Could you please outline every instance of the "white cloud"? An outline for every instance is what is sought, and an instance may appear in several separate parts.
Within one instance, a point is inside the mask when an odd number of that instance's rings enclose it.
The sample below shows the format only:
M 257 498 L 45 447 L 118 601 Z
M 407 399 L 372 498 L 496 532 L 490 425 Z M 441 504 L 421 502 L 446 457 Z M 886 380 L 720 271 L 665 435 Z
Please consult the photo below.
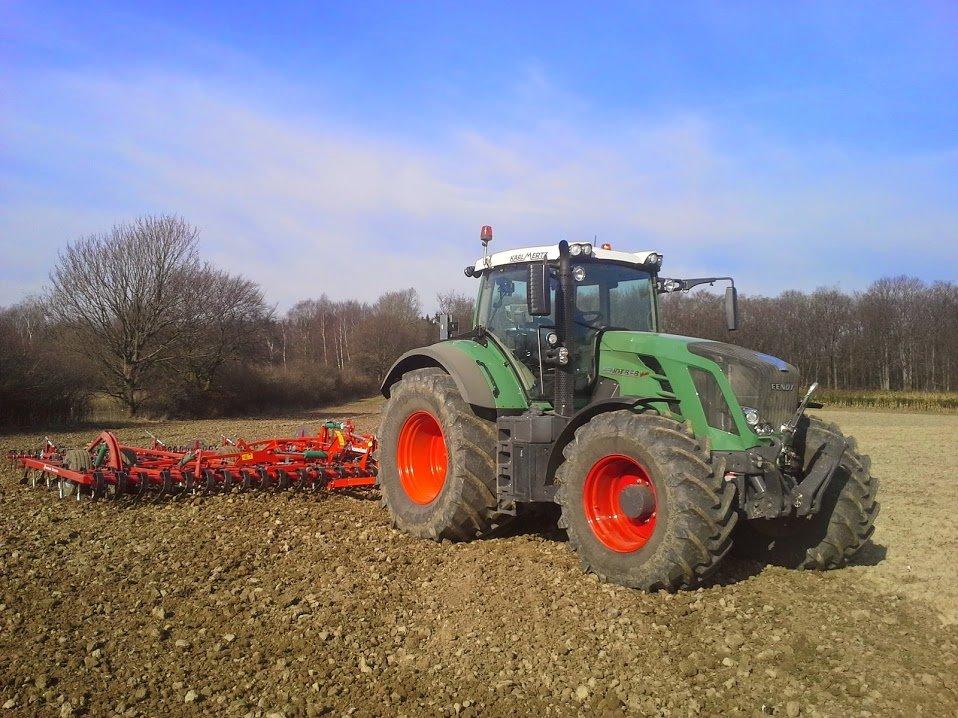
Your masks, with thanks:
M 744 291 L 776 292 L 780 289 L 839 283 L 855 288 L 886 272 L 880 262 L 850 261 L 857 256 L 901 256 L 900 247 L 908 246 L 907 261 L 892 270 L 922 273 L 925 267 L 958 267 L 958 232 L 955 203 L 945 194 L 958 169 L 956 154 L 924 158 L 864 157 L 835 148 L 790 146 L 750 132 L 717 126 L 706 117 L 622 118 L 593 127 L 583 124 L 580 106 L 573 121 L 554 115 L 525 129 L 466 127 L 436 134 L 430 142 L 408 142 L 337 124 L 322 116 L 305 119 L 261 108 L 240 93 L 210 88 L 190 78 L 154 74 L 107 80 L 78 76 L 46 78 L 32 90 L 33 100 L 6 122 L 3 130 L 16 144 L 18 161 L 7 166 L 7 203 L 0 215 L 0 239 L 25 269 L 16 276 L 0 273 L 0 303 L 8 303 L 42 281 L 55 250 L 77 235 L 98 231 L 140 212 L 176 211 L 201 227 L 204 250 L 220 265 L 258 280 L 280 306 L 320 293 L 371 300 L 387 289 L 416 286 L 429 307 L 437 289 L 475 289 L 460 271 L 480 251 L 476 236 L 481 223 L 496 225 L 498 247 L 598 235 L 622 248 L 658 248 L 666 253 L 670 273 L 738 272 Z M 554 90 L 535 72 L 524 80 L 534 97 Z

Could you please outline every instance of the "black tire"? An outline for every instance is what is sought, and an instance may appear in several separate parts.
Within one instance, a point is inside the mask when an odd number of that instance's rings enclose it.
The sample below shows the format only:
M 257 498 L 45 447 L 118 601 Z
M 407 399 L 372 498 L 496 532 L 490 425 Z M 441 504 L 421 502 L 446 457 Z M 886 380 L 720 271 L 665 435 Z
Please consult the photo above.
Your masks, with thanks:
M 807 519 L 755 520 L 741 522 L 736 537 L 736 553 L 765 563 L 793 568 L 826 570 L 843 567 L 866 542 L 872 534 L 880 506 L 876 499 L 879 481 L 870 474 L 871 458 L 858 452 L 856 440 L 847 436 L 847 445 L 838 468 L 821 500 L 820 512 Z M 820 447 L 828 441 L 843 437 L 838 425 L 805 416 L 797 429 L 795 448 L 804 459 L 806 469 Z
M 673 590 L 695 586 L 711 574 L 730 549 L 731 537 L 737 518 L 734 486 L 715 474 L 709 452 L 698 442 L 687 426 L 654 413 L 637 413 L 621 410 L 599 415 L 577 430 L 573 440 L 563 449 L 564 461 L 556 472 L 557 500 L 561 509 L 560 526 L 567 530 L 570 544 L 578 554 L 585 569 L 598 575 L 600 579 L 643 590 Z M 636 550 L 624 552 L 610 548 L 590 525 L 583 496 L 588 475 L 603 461 L 618 454 L 638 463 L 646 472 L 654 490 L 656 507 L 654 528 L 646 543 Z
M 395 527 L 420 537 L 434 539 L 466 540 L 486 533 L 493 527 L 496 507 L 496 437 L 495 424 L 476 415 L 460 394 L 453 379 L 439 368 L 428 368 L 408 372 L 393 387 L 378 430 L 380 460 L 377 484 L 381 490 L 383 503 L 389 512 Z M 426 412 L 438 422 L 445 443 L 446 471 L 440 492 L 428 503 L 415 502 L 404 486 L 397 464 L 399 436 L 410 417 Z

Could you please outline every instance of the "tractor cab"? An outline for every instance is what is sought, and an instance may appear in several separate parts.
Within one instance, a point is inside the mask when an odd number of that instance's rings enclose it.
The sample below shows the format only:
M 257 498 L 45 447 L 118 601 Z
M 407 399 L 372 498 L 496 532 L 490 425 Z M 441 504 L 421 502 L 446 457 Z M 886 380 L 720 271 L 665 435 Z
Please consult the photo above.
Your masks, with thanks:
M 526 248 L 496 253 L 478 260 L 471 271 L 481 279 L 474 323 L 493 335 L 513 357 L 525 389 L 533 400 L 550 403 L 555 390 L 549 355 L 559 342 L 557 295 L 561 296 L 557 272 L 542 269 L 542 265 L 559 259 L 559 246 Z M 655 282 L 662 255 L 654 252 L 615 252 L 607 245 L 599 249 L 588 243 L 569 244 L 572 284 L 570 321 L 571 333 L 565 340 L 574 380 L 574 405 L 581 406 L 593 399 L 598 383 L 597 345 L 602 333 L 611 330 L 650 332 L 658 329 Z M 544 305 L 536 314 L 531 313 L 530 294 L 536 282 L 529 276 L 537 270 L 544 280 L 539 287 Z

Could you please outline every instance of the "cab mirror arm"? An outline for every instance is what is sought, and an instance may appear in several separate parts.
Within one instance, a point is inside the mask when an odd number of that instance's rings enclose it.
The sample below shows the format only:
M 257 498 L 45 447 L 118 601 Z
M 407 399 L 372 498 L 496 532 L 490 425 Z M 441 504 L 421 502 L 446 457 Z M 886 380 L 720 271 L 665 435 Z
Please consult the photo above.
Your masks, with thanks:
M 687 291 L 697 286 L 707 284 L 712 285 L 717 281 L 727 281 L 731 284 L 726 288 L 724 300 L 724 311 L 727 329 L 732 332 L 739 327 L 739 315 L 737 295 L 737 291 L 732 277 L 706 277 L 702 278 L 677 279 L 669 278 L 656 278 L 656 291 L 661 294 L 682 291 Z

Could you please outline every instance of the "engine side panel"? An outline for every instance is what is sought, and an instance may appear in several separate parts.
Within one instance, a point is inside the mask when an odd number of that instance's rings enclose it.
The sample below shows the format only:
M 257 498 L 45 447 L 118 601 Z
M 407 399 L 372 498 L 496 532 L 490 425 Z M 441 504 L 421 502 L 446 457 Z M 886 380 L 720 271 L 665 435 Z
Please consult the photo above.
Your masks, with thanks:
M 609 331 L 603 335 L 600 347 L 599 376 L 615 380 L 619 385 L 618 396 L 661 397 L 662 403 L 651 402 L 652 406 L 664 414 L 682 421 L 689 421 L 696 436 L 707 440 L 713 450 L 736 451 L 759 445 L 763 442 L 746 423 L 740 406 L 729 382 L 715 362 L 689 351 L 688 344 L 696 339 L 666 334 L 643 332 Z M 730 432 L 710 426 L 691 373 L 692 369 L 699 369 L 712 375 L 727 405 L 734 424 L 734 431 Z

